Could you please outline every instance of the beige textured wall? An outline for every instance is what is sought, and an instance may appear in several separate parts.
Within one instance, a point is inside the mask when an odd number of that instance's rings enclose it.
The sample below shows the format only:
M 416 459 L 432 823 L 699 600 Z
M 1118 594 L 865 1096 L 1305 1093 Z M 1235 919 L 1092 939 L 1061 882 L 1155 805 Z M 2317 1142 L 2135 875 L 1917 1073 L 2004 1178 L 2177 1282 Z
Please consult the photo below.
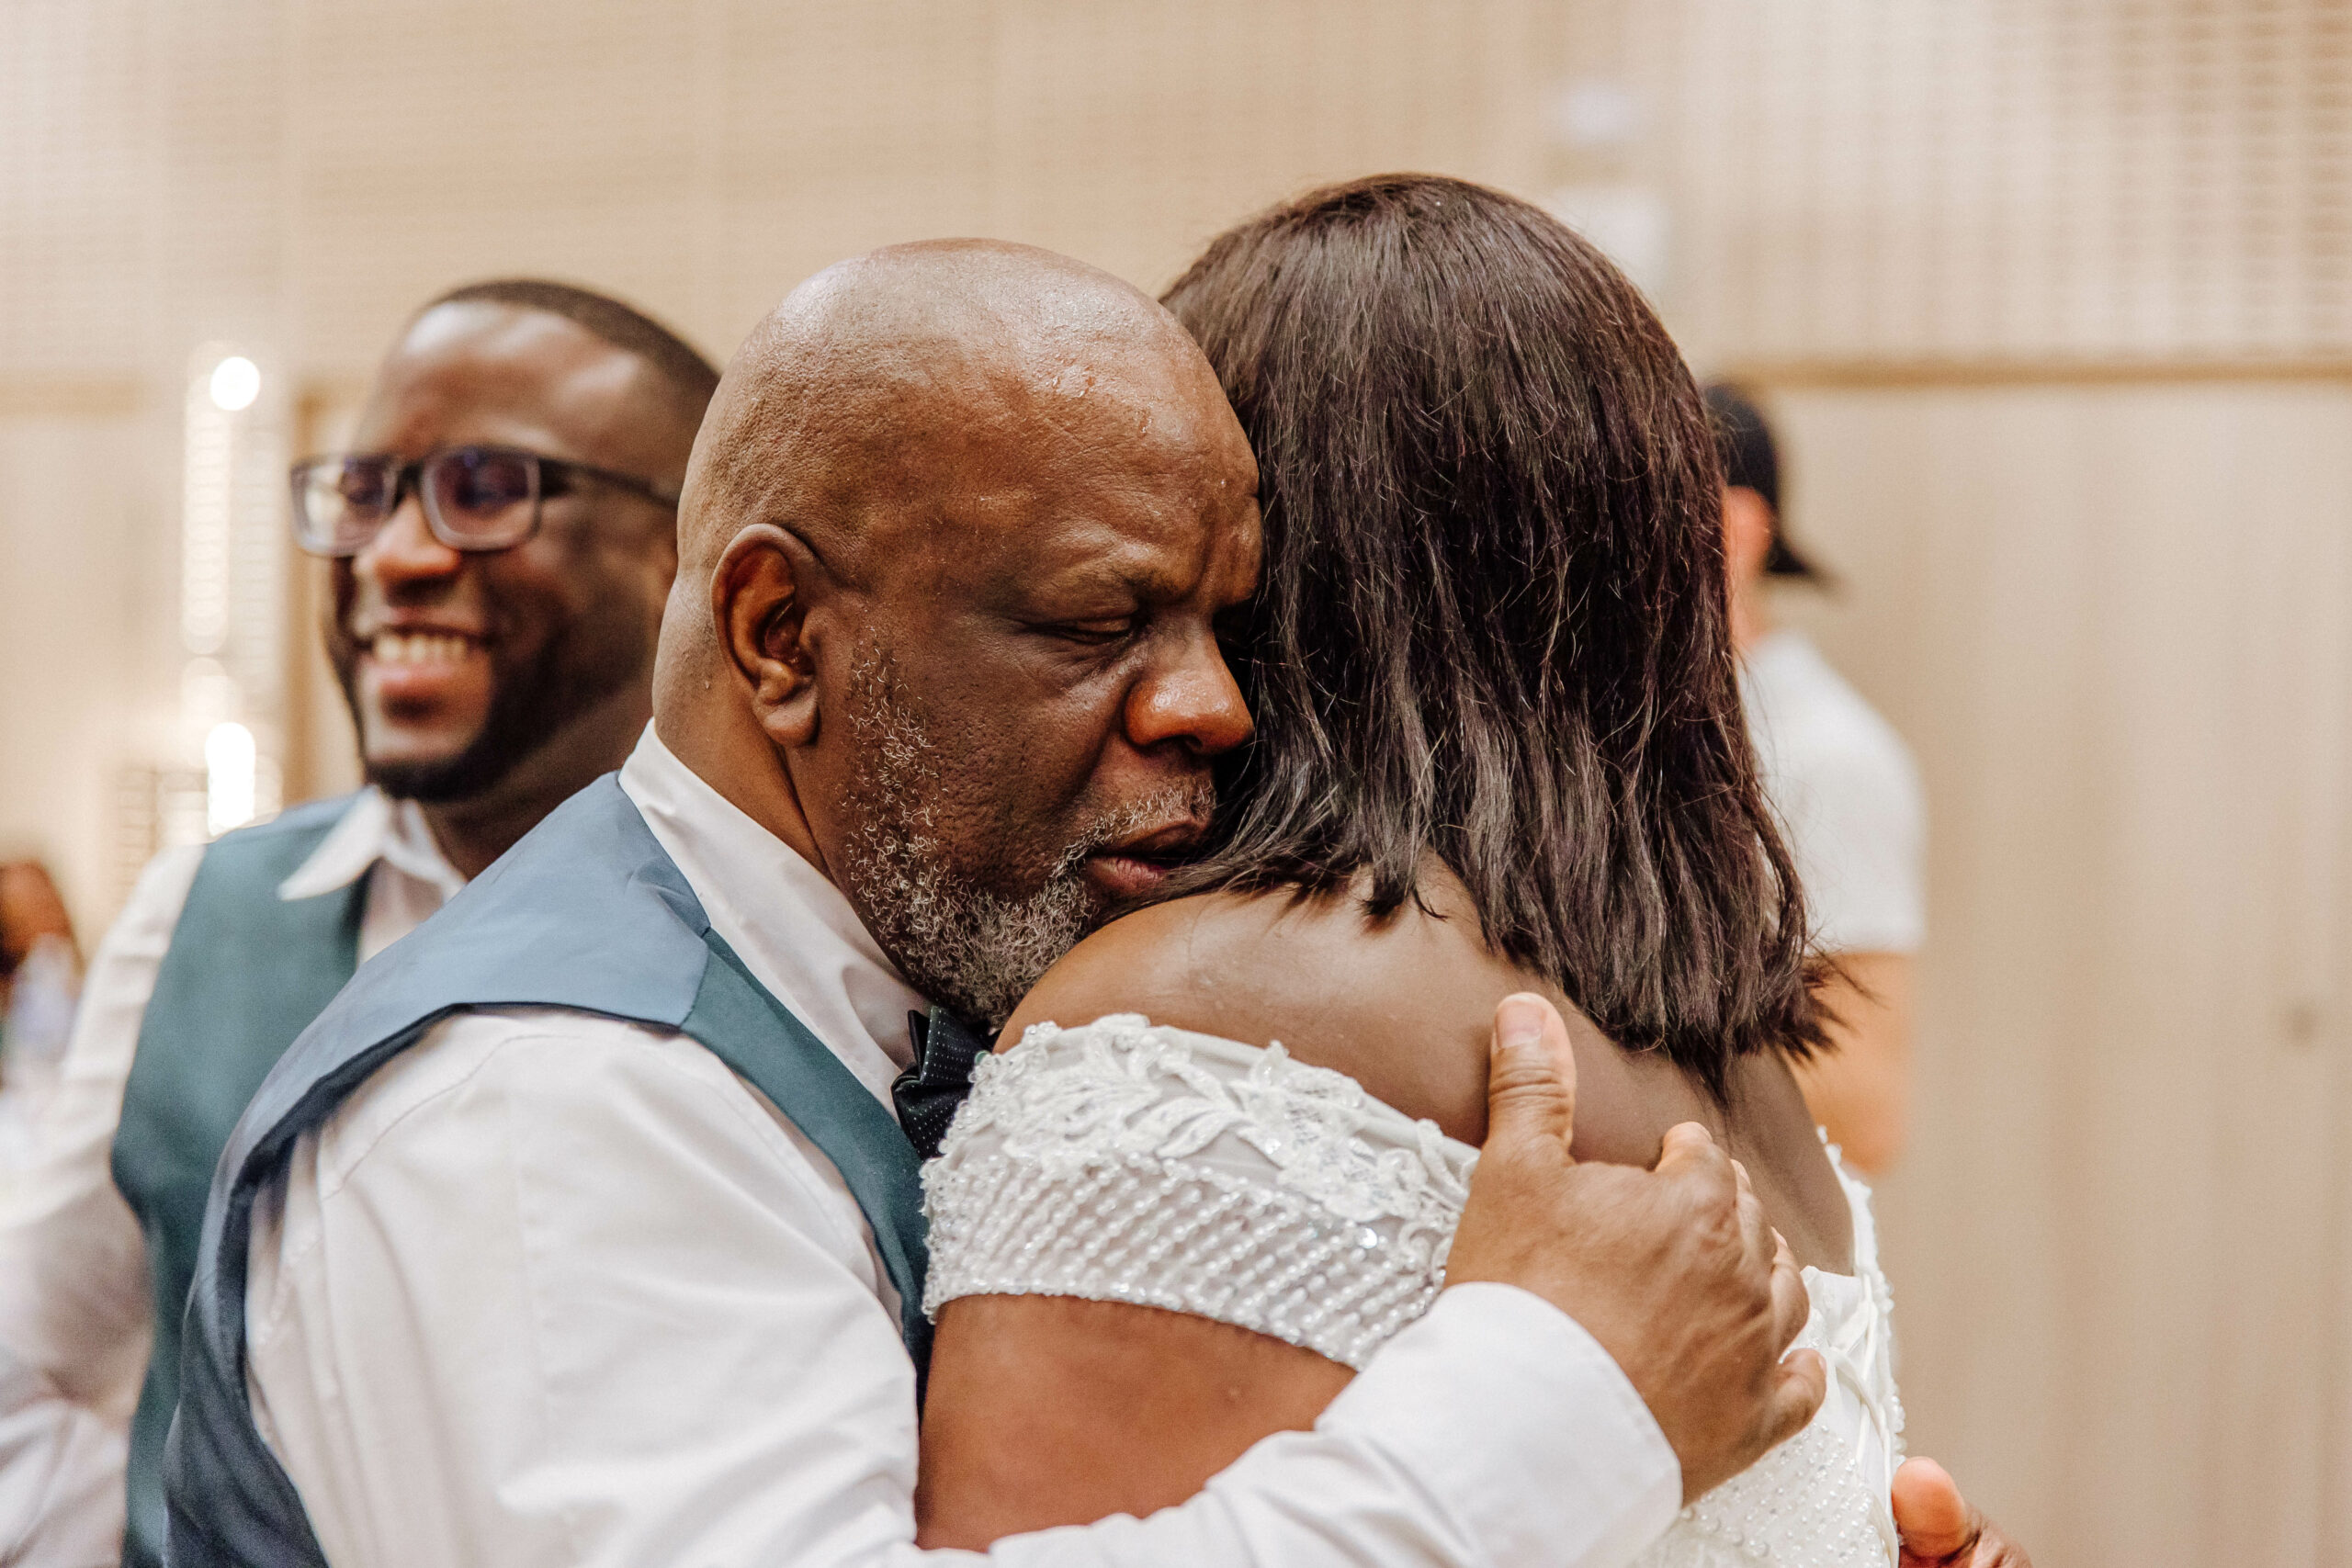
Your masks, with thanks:
M 141 633 L 143 609 L 169 592 L 169 561 L 153 547 L 151 510 L 138 480 L 141 467 L 138 433 L 118 418 L 0 418 L 0 853 L 52 856 L 77 912 L 109 908 L 116 816 L 112 784 L 129 713 L 142 706 L 141 672 L 166 668 L 172 649 Z
M 843 6 L 717 0 L 582 6 L 550 0 L 220 0 L 198 7 L 134 0 L 18 0 L 0 20 L 12 152 L 4 164 L 12 286 L 0 302 L 0 367 L 138 376 L 172 364 L 203 335 L 258 340 L 298 375 L 346 378 L 367 369 L 392 322 L 431 289 L 483 274 L 545 270 L 640 296 L 722 351 L 796 279 L 839 256 L 899 239 L 967 232 L 1028 240 L 1078 254 L 1148 285 L 1164 282 L 1206 237 L 1244 210 L 1317 179 L 1389 166 L 1435 167 L 1525 186 L 1541 172 L 1534 96 L 1555 75 L 1562 28 L 1546 7 L 1512 0 L 1430 6 L 1404 0 L 1211 0 L 1182 6 L 1046 0 L 953 5 L 894 0 Z
M 262 362 L 288 443 L 324 441 L 403 313 L 437 288 L 486 274 L 547 272 L 626 291 L 721 354 L 798 276 L 865 246 L 941 232 L 998 234 L 1068 250 L 1156 288 L 1223 223 L 1313 181 L 1393 166 L 1437 168 L 1565 200 L 1625 249 L 1702 364 L 1757 369 L 1787 424 L 1796 523 L 1845 579 L 1839 596 L 1791 607 L 1917 747 L 1931 800 L 1934 872 L 1915 1154 L 1883 1193 L 1916 1435 L 2054 1565 L 2352 1562 L 2352 1079 L 2345 1009 L 2352 545 L 2352 9 L 2338 0 L 1985 0 L 1971 6 L 1747 0 L 881 0 L 855 6 L 750 0 L 16 0 L 0 10 L 0 844 L 45 846 L 86 920 L 111 909 L 123 867 L 114 771 L 174 745 L 179 398 L 197 345 L 230 342 Z M 339 720 L 311 670 L 280 716 L 298 780 L 339 776 Z
M 2121 1564 L 2344 1562 L 2345 1247 L 2352 1081 L 2346 1066 L 2347 724 L 2352 722 L 2351 388 L 2248 387 L 1807 391 L 1778 399 L 1795 460 L 1791 509 L 1844 586 L 1788 606 L 1917 747 L 1931 801 L 1930 939 L 1923 959 L 1915 1148 L 1881 1193 L 1916 1447 L 1949 1459 L 2024 1530 L 2042 1562 Z

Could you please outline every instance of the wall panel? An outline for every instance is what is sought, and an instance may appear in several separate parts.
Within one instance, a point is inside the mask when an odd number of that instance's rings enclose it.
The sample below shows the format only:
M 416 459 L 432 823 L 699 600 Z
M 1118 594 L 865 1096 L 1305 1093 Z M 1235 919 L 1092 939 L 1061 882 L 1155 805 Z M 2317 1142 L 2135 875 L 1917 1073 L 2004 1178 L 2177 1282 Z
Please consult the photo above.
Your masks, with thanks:
M 154 729 L 170 723 L 177 690 L 176 649 L 157 635 L 146 607 L 166 594 L 173 536 L 152 468 L 154 429 L 137 416 L 0 419 L 0 853 L 40 853 L 55 870 L 74 918 L 93 937 L 126 889 L 118 796 L 123 762 Z
M 2352 491 L 2352 389 L 2242 388 L 1790 393 L 1779 400 L 1795 464 L 1792 517 L 1842 581 L 1836 595 L 1792 608 L 1918 748 L 1931 803 L 1931 930 L 1922 974 L 1916 1148 L 1881 1199 L 1902 1319 L 1914 1447 L 1945 1459 L 2050 1562 L 2122 1564 L 2312 1561 L 2332 1444 L 2330 1363 L 2346 1258 L 2336 1234 L 2348 1048 L 2341 986 L 2346 725 L 2352 719 L 2352 562 L 2341 497 Z

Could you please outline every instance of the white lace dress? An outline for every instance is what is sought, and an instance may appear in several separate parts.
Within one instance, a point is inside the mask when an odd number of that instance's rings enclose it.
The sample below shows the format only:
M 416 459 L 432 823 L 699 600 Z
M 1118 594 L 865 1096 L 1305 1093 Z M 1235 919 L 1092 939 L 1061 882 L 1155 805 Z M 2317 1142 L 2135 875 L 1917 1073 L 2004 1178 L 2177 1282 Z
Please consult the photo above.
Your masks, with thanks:
M 1246 1326 L 1360 1369 L 1388 1337 L 1425 1310 L 1435 1295 L 1477 1152 L 1373 1099 L 1348 1076 L 1293 1062 L 1278 1043 L 1265 1050 L 1114 1014 L 1080 1029 L 1033 1026 L 1014 1048 L 978 1061 L 974 1089 L 924 1176 L 932 1234 L 926 1310 L 967 1294 L 1046 1294 L 1147 1304 Z M 1805 1431 L 1690 1506 L 1641 1562 L 1645 1568 L 1727 1568 L 1750 1563 L 1850 1568 L 1895 1561 L 1887 1488 L 1900 1454 L 1902 1416 L 1892 1370 L 1890 1308 L 1865 1188 L 1839 1168 L 1853 1214 L 1855 1275 L 1804 1271 L 1813 1314 L 1797 1344 L 1821 1350 L 1831 1371 L 1828 1400 Z

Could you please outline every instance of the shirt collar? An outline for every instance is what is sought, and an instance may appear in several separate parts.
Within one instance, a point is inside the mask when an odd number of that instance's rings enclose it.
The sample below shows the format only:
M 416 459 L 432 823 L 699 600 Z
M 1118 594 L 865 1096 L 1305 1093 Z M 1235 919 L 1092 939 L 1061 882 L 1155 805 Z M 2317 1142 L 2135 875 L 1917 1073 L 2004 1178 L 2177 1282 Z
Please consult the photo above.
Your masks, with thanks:
M 278 897 L 288 901 L 310 898 L 350 887 L 380 862 L 387 862 L 404 874 L 438 890 L 444 902 L 464 886 L 465 877 L 444 857 L 418 805 L 411 800 L 395 801 L 372 784 L 361 789 L 352 805 L 301 865 L 278 886 Z
M 891 1080 L 912 1058 L 906 1017 L 929 1006 L 886 956 L 840 889 L 791 847 L 762 827 L 675 756 L 649 726 L 620 773 L 619 782 L 696 895 L 714 928 L 770 992 L 782 1001 L 888 1106 Z

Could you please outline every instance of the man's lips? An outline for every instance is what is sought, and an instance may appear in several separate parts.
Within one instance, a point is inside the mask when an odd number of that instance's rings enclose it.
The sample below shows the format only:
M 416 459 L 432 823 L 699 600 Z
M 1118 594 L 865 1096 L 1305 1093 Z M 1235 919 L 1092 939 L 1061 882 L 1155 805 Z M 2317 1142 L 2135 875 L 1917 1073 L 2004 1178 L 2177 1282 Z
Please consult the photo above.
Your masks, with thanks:
M 1169 863 L 1106 852 L 1089 857 L 1083 870 L 1087 878 L 1115 901 L 1146 896 L 1163 883 L 1172 868 Z
M 1204 831 L 1201 825 L 1188 820 L 1125 840 L 1088 856 L 1085 870 L 1091 879 L 1117 899 L 1144 896 L 1158 887 L 1183 859 L 1186 852 L 1198 842 Z
M 362 645 L 365 655 L 380 664 L 394 666 L 421 666 L 458 663 L 482 648 L 481 639 L 469 634 L 434 628 L 421 628 L 413 630 L 387 630 L 379 632 Z
M 481 682 L 487 669 L 486 644 L 479 635 L 460 628 L 429 624 L 411 623 L 369 627 L 353 634 L 359 649 L 359 669 L 368 688 L 382 700 L 396 703 L 448 701 Z

